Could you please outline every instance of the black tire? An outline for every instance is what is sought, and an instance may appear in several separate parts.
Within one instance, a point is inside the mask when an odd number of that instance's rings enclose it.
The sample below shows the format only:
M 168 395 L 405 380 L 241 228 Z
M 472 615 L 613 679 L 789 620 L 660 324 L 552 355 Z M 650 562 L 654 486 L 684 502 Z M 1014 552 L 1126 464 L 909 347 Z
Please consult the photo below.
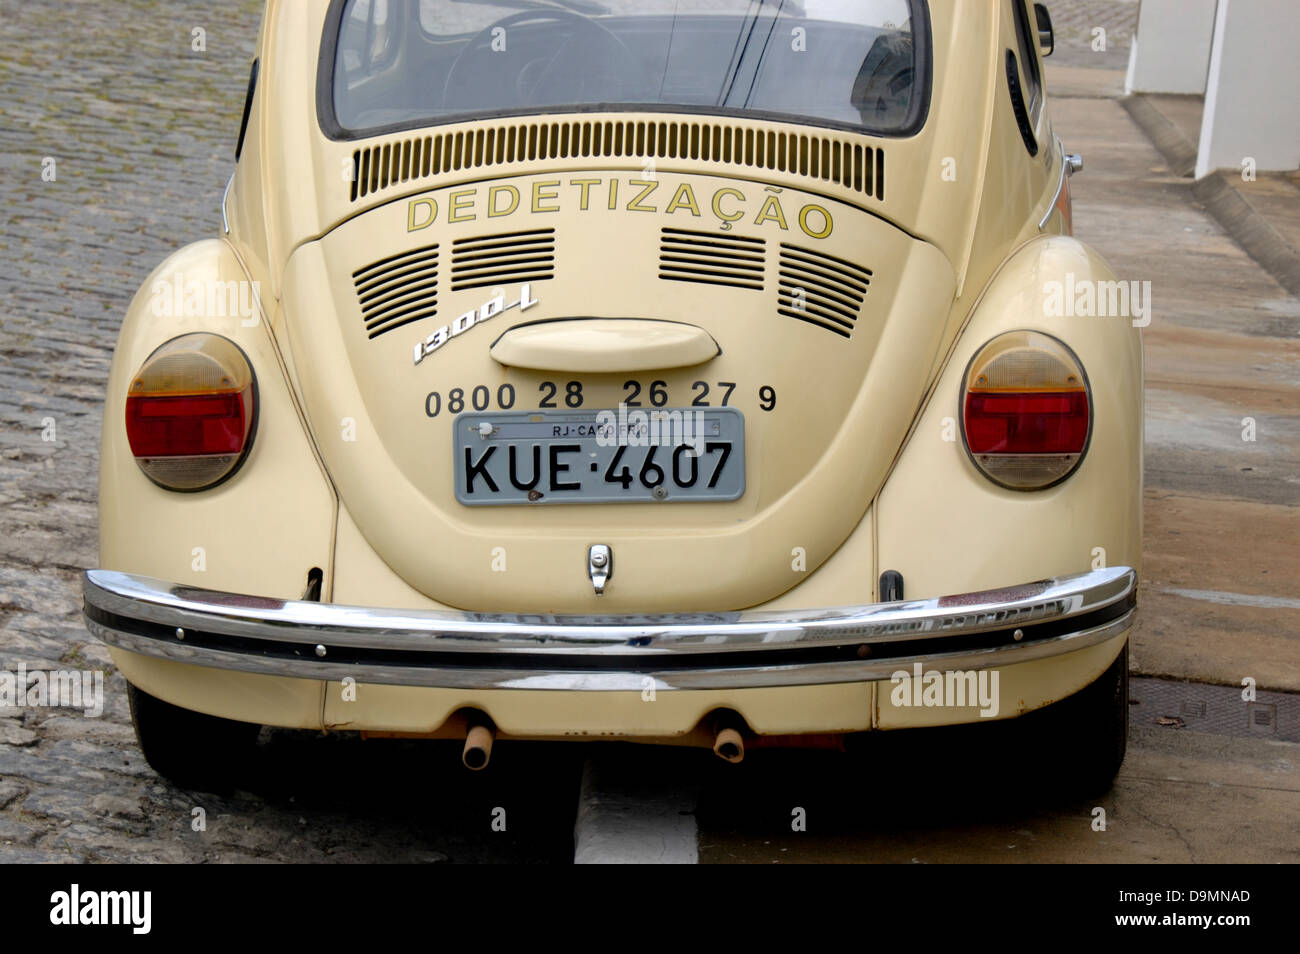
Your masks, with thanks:
M 138 742 L 149 765 L 157 772 L 181 788 L 218 793 L 229 792 L 254 754 L 260 726 L 199 713 L 170 704 L 128 684 L 128 699 Z
M 1098 679 L 1074 695 L 1023 718 L 1030 735 L 1031 751 L 1042 758 L 1037 767 L 1045 770 L 1040 777 L 1055 794 L 1071 797 L 1091 797 L 1105 793 L 1110 787 L 1125 757 L 1128 731 L 1128 646 L 1127 641 L 1116 659 Z

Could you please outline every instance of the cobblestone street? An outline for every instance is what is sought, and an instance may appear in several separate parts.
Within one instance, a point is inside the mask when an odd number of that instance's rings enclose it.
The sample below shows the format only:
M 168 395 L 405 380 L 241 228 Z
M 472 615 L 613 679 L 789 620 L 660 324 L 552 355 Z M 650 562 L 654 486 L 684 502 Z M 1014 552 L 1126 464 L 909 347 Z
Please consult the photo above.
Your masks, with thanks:
M 230 168 L 235 119 L 256 31 L 259 4 L 172 4 L 160 23 L 157 4 L 76 2 L 54 6 L 6 0 L 0 6 L 0 44 L 5 93 L 0 103 L 5 220 L 0 225 L 0 337 L 0 668 L 109 667 L 106 649 L 90 640 L 80 618 L 79 572 L 96 561 L 96 484 L 102 393 L 121 316 L 140 282 L 170 248 L 213 233 L 214 212 Z M 30 709 L 0 720 L 0 851 L 7 860 L 103 858 L 103 852 L 135 854 L 140 847 L 132 836 L 174 809 L 135 749 L 121 679 L 109 669 L 104 718 L 89 719 L 59 710 Z M 152 845 L 142 853 L 159 859 L 203 855 L 204 847 Z M 206 29 L 207 53 L 191 52 L 191 29 Z M 176 97 L 160 110 L 157 91 L 166 88 Z M 44 181 L 43 168 L 53 168 L 54 181 Z
M 0 225 L 0 558 L 0 669 L 103 669 L 107 673 L 104 716 L 90 719 L 71 709 L 0 708 L 0 861 L 233 861 L 267 859 L 440 860 L 480 802 L 483 833 L 489 831 L 491 805 L 514 804 L 492 787 L 531 795 L 494 847 L 494 857 L 526 861 L 570 856 L 569 831 L 561 824 L 559 844 L 529 835 L 528 813 L 555 811 L 544 785 L 501 780 L 485 787 L 457 772 L 460 787 L 440 785 L 440 806 L 394 799 L 370 784 L 389 772 L 394 790 L 428 783 L 402 770 L 410 760 L 401 743 L 347 747 L 357 784 L 338 786 L 329 754 L 312 746 L 346 740 L 290 736 L 263 747 L 268 759 L 245 784 L 261 792 L 224 799 L 182 793 L 154 776 L 135 745 L 124 689 L 104 647 L 88 636 L 81 618 L 80 572 L 97 563 L 96 487 L 103 390 L 121 318 L 133 294 L 159 260 L 188 242 L 216 235 L 262 4 L 256 0 L 220 3 L 81 0 L 53 5 L 0 1 L 0 69 L 5 77 L 0 119 L 5 218 Z M 301 764 L 331 773 L 328 801 L 311 803 L 308 822 L 298 795 Z M 562 816 L 571 818 L 574 792 L 566 782 L 555 786 Z M 437 829 L 441 851 L 425 850 L 412 833 Z M 195 28 L 205 30 L 206 53 L 191 50 Z M 193 831 L 193 809 L 206 812 L 206 832 Z M 470 843 L 454 860 L 476 860 L 482 853 Z M 45 157 L 54 159 L 54 182 L 41 177 Z

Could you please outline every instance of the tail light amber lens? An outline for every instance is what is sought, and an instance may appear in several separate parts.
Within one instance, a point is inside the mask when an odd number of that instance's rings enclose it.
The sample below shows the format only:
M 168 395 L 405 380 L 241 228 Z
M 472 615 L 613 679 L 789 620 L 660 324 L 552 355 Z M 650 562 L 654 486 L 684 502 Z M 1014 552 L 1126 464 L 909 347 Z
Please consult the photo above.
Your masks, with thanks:
M 975 465 L 994 483 L 1016 490 L 1038 490 L 1061 482 L 1078 467 L 1087 448 L 1091 430 L 1091 403 L 1086 376 L 1076 357 L 1061 341 L 1038 332 L 1011 332 L 991 340 L 978 352 L 967 370 L 962 407 L 962 430 L 967 448 Z
M 197 332 L 172 339 L 153 352 L 133 378 L 127 396 L 125 413 L 128 442 L 139 467 L 152 481 L 170 490 L 191 491 L 211 488 L 233 474 L 250 449 L 256 418 L 256 389 L 253 371 L 242 351 L 225 337 Z

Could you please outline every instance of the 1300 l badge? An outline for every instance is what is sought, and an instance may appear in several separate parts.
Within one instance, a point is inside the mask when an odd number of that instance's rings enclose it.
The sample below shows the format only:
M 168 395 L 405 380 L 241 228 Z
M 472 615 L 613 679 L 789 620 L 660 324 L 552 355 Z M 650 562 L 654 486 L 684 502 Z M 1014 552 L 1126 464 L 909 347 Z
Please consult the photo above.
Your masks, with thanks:
M 474 326 L 516 307 L 523 311 L 537 304 L 538 300 L 531 297 L 531 284 L 523 284 L 518 299 L 507 304 L 504 295 L 498 295 L 483 304 L 480 308 L 472 310 L 456 318 L 449 324 L 439 328 L 425 339 L 415 345 L 413 350 L 414 364 L 417 365 L 452 338 L 464 333 Z

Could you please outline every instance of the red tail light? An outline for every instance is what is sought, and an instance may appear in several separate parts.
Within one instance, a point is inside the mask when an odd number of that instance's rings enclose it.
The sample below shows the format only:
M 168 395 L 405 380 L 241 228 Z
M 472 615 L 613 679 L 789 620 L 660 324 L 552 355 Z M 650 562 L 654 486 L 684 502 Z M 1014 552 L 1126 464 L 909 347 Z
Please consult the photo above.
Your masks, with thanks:
M 141 471 L 163 487 L 175 490 L 197 490 L 212 487 L 232 474 L 248 451 L 256 417 L 254 376 L 241 350 L 227 339 L 208 334 L 191 334 L 176 338 L 154 351 L 133 379 L 125 409 L 127 438 Z
M 244 406 L 244 391 L 191 395 L 153 395 L 127 397 L 127 433 L 133 453 L 138 457 L 174 456 L 241 453 L 246 436 L 247 417 Z
M 988 478 L 1003 486 L 1023 490 L 1043 489 L 1065 479 L 1080 463 L 1090 440 L 1091 408 L 1086 378 L 1079 362 L 1060 341 L 1037 332 L 1015 332 L 996 337 L 982 348 L 968 369 L 962 412 L 963 435 L 973 462 Z
M 968 445 L 973 453 L 1036 454 L 1042 453 L 1061 454 L 1081 453 L 1087 441 L 1089 418 L 1087 393 L 1081 391 L 1070 392 L 1018 393 L 969 392 L 966 399 L 965 416 Z

